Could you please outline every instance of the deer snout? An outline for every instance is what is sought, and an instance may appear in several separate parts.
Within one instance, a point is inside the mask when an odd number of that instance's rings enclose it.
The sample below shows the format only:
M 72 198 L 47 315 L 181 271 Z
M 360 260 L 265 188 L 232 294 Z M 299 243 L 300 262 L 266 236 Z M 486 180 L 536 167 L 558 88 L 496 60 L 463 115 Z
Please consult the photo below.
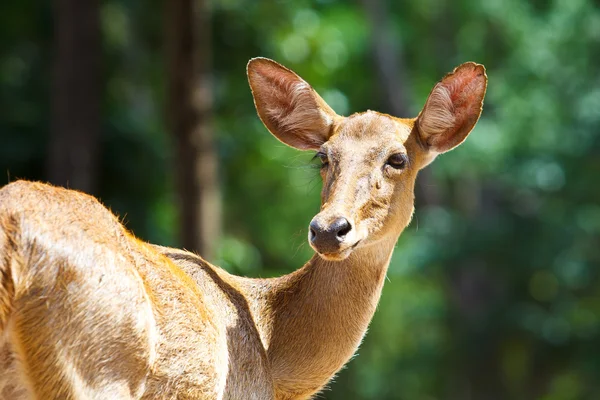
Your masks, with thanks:
M 311 222 L 309 226 L 309 240 L 312 247 L 320 254 L 335 253 L 339 252 L 342 248 L 344 243 L 352 231 L 353 228 L 351 223 L 344 217 L 340 217 L 334 218 L 332 222 L 324 224 L 316 217 Z

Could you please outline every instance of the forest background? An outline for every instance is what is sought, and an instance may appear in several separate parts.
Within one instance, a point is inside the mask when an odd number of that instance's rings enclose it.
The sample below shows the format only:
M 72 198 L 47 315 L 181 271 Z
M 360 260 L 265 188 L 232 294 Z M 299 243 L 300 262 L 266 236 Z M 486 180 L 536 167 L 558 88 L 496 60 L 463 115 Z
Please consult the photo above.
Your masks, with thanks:
M 93 193 L 116 213 L 136 235 L 151 242 L 194 250 L 233 273 L 251 276 L 276 276 L 297 269 L 313 254 L 306 240 L 308 223 L 319 207 L 320 182 L 310 154 L 289 149 L 272 138 L 257 118 L 244 71 L 250 57 L 269 56 L 301 74 L 340 115 L 372 109 L 403 117 L 417 115 L 434 83 L 460 63 L 473 60 L 486 65 L 489 81 L 483 116 L 467 141 L 457 150 L 442 156 L 419 175 L 415 219 L 397 243 L 379 308 L 359 352 L 319 399 L 481 400 L 486 399 L 560 400 L 600 398 L 600 72 L 600 3 L 596 0 L 409 0 L 405 1 L 261 0 L 88 0 L 4 0 L 0 14 L 0 168 L 3 184 L 21 178 L 44 180 Z

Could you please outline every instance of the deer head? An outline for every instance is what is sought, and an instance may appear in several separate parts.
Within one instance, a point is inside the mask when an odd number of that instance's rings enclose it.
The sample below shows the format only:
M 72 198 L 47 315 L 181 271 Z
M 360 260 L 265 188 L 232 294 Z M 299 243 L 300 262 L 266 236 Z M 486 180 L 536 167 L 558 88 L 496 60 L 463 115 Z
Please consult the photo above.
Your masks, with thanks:
M 323 181 L 320 211 L 309 224 L 309 244 L 323 259 L 333 261 L 346 259 L 356 248 L 371 246 L 385 239 L 395 240 L 410 221 L 414 207 L 414 185 L 418 171 L 427 165 L 439 154 L 449 151 L 463 142 L 480 117 L 487 81 L 484 66 L 470 62 L 461 65 L 435 85 L 418 117 L 411 119 L 402 119 L 372 111 L 357 113 L 347 117 L 337 115 L 309 84 L 292 71 L 269 59 L 255 58 L 249 62 L 247 71 L 258 115 L 271 133 L 283 143 L 301 150 L 313 150 L 321 161 L 321 174 Z

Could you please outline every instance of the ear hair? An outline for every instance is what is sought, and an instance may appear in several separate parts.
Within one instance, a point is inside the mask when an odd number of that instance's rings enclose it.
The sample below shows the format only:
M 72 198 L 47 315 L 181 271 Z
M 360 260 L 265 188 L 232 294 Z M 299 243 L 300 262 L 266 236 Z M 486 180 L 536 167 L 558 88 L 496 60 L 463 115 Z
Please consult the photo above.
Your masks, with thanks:
M 438 83 L 434 88 L 431 93 L 428 100 L 428 112 L 431 114 L 426 118 L 422 118 L 421 117 L 419 127 L 431 137 L 437 135 L 442 134 L 455 125 L 456 119 L 454 113 L 454 106 L 452 102 L 449 89 Z
M 330 136 L 336 114 L 314 90 L 309 84 L 292 71 L 271 60 L 263 58 L 255 58 L 249 61 L 247 69 L 248 77 L 258 114 L 265 125 L 274 136 L 284 143 L 293 147 L 304 150 L 311 149 L 318 149 Z
M 334 122 L 332 118 L 320 109 L 315 110 L 313 97 L 315 92 L 310 85 L 303 80 L 298 82 L 289 82 L 285 88 L 286 83 L 282 82 L 283 95 L 289 96 L 289 107 L 274 106 L 268 107 L 265 109 L 268 120 L 277 125 L 284 135 L 291 135 L 295 132 L 304 136 L 306 143 L 309 147 L 320 147 L 324 138 L 317 135 L 311 135 L 311 131 L 305 132 L 306 127 L 324 124 L 325 126 L 329 126 Z
M 487 77 L 483 65 L 470 62 L 461 65 L 435 85 L 427 100 L 425 105 L 417 120 L 418 127 L 422 142 L 432 151 L 439 153 L 446 152 L 457 146 L 464 141 L 476 123 L 481 113 L 485 93 L 487 85 Z

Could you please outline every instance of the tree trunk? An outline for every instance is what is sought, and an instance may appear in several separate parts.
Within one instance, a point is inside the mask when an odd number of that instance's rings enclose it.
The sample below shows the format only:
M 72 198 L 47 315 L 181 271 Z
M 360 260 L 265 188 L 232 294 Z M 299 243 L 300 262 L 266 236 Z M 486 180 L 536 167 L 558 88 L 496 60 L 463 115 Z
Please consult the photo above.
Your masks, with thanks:
M 54 0 L 55 51 L 52 92 L 52 125 L 47 168 L 49 181 L 55 184 L 67 186 L 90 193 L 95 193 L 96 185 L 99 139 L 101 126 L 100 105 L 102 95 L 101 91 L 100 64 L 102 54 L 99 21 L 99 8 L 97 0 L 82 1 L 78 0 Z
M 208 4 L 206 0 L 170 0 L 166 2 L 167 16 L 167 47 L 169 87 L 168 92 L 168 110 L 169 128 L 176 142 L 176 166 L 178 197 L 180 208 L 180 233 L 182 245 L 187 249 L 197 251 L 205 258 L 211 259 L 220 229 L 220 195 L 217 174 L 218 159 L 213 138 L 212 117 L 211 63 L 211 45 Z
M 383 95 L 383 111 L 399 117 L 408 117 L 410 111 L 408 107 L 408 81 L 403 59 L 402 50 L 399 41 L 395 40 L 391 33 L 386 4 L 380 0 L 361 0 L 371 27 L 371 41 L 374 65 L 377 73 L 378 82 Z

